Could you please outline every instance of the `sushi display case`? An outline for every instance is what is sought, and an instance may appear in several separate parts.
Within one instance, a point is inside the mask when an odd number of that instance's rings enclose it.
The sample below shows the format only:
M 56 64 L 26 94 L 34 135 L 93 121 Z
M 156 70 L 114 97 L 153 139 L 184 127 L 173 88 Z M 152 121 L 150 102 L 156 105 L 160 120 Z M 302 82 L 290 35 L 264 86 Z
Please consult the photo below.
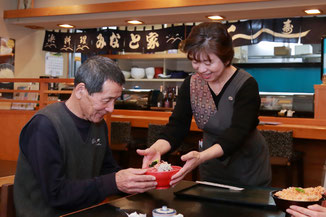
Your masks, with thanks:
M 263 116 L 289 117 L 293 117 L 312 118 L 314 117 L 314 93 L 296 93 L 274 92 L 260 92 L 261 102 L 260 111 L 260 115 Z

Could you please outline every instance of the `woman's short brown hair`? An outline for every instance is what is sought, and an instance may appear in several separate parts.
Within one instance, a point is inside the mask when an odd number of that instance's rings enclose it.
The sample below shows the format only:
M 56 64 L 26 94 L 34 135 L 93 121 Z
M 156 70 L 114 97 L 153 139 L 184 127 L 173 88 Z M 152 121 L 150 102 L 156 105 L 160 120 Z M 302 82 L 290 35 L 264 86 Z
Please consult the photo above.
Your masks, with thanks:
M 209 61 L 210 59 L 208 54 L 212 53 L 219 57 L 223 63 L 227 66 L 231 65 L 232 60 L 234 56 L 234 51 L 232 42 L 232 38 L 223 24 L 215 22 L 205 22 L 193 27 L 189 35 L 181 47 L 181 50 L 187 54 L 188 59 L 193 60 L 200 60 L 200 54 L 206 54 Z

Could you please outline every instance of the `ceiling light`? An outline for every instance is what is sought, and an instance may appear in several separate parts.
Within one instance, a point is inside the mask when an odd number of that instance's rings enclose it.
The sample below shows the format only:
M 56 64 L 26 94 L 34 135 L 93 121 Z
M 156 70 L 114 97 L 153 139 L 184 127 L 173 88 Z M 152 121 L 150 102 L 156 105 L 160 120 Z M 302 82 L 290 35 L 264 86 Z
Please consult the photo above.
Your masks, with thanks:
M 58 24 L 59 27 L 64 28 L 74 28 L 75 26 L 68 24 Z
M 214 20 L 223 20 L 224 18 L 224 17 L 217 15 L 211 15 L 206 17 L 209 19 Z
M 136 25 L 143 24 L 143 22 L 138 20 L 127 20 L 126 22 L 130 24 Z
M 315 14 L 319 14 L 322 12 L 318 9 L 309 9 L 304 11 L 306 12 L 304 13 L 312 15 Z

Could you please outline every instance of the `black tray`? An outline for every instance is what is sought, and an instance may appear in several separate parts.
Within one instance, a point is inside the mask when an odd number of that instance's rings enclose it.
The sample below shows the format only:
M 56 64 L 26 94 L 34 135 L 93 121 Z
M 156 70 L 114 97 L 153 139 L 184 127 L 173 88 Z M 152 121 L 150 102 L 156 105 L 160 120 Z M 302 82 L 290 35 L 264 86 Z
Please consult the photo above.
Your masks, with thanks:
M 213 186 L 209 186 L 201 184 L 197 184 L 179 191 L 174 192 L 175 195 L 181 197 L 188 198 L 203 199 L 236 204 L 256 206 L 272 208 L 276 208 L 275 202 L 271 196 L 271 191 L 276 189 L 262 188 L 246 188 L 242 191 L 238 191 L 230 190 L 225 188 L 221 188 Z

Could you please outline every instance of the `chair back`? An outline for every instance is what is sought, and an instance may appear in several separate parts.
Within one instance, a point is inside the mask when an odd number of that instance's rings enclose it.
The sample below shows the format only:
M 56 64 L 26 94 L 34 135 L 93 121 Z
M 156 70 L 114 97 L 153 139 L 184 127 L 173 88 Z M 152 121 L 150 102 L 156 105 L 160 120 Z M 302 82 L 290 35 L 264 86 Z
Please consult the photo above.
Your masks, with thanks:
M 166 125 L 154 124 L 149 124 L 148 127 L 147 143 L 147 147 L 150 147 L 153 143 L 157 141 L 158 138 L 160 133 L 162 132 L 165 126 Z
M 326 159 L 325 162 L 323 166 L 322 180 L 321 184 L 325 189 L 326 187 Z
M 111 144 L 128 144 L 131 140 L 131 123 L 129 122 L 124 122 L 115 121 L 111 122 Z
M 279 157 L 286 158 L 290 161 L 293 156 L 294 151 L 293 144 L 293 132 L 291 131 L 287 131 L 283 132 L 271 130 L 260 130 L 260 131 L 264 137 L 268 145 L 271 158 L 272 157 Z
M 111 122 L 110 133 L 110 142 L 109 146 L 113 153 L 117 162 L 122 168 L 126 168 L 130 167 L 129 162 L 130 158 L 129 154 L 130 150 L 131 134 L 131 123 L 129 122 L 125 122 L 113 121 Z
M 15 211 L 13 195 L 13 188 L 14 184 L 10 183 L 12 184 L 3 184 L 1 187 L 1 191 L 0 210 L 0 217 L 14 217 L 16 216 Z

